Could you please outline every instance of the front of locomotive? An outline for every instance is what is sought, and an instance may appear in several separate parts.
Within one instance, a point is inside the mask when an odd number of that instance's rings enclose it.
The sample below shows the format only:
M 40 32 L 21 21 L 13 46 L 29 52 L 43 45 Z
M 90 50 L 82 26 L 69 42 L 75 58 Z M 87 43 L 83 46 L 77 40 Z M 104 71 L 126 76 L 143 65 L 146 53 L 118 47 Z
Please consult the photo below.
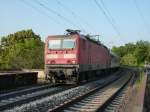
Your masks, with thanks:
M 64 35 L 50 36 L 46 39 L 45 48 L 45 69 L 46 79 L 48 79 L 51 83 L 55 83 L 72 84 L 76 84 L 78 81 L 78 67 L 79 69 L 78 60 L 78 54 L 79 45 L 78 47 L 79 39 L 79 35 L 77 32 L 76 34 Z

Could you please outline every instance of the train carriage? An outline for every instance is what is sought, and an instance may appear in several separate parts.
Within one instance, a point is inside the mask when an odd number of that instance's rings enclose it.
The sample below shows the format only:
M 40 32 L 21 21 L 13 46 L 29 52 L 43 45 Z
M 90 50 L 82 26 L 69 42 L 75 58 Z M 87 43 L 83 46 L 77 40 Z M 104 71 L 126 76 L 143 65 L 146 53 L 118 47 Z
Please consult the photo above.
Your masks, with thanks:
M 72 84 L 81 82 L 93 79 L 104 72 L 109 71 L 110 68 L 111 70 L 111 55 L 108 49 L 102 44 L 95 41 L 92 41 L 89 37 L 82 35 L 77 31 L 71 30 L 69 30 L 69 33 L 65 35 L 48 36 L 45 43 L 45 70 L 46 78 L 50 80 L 53 83 L 67 83 Z

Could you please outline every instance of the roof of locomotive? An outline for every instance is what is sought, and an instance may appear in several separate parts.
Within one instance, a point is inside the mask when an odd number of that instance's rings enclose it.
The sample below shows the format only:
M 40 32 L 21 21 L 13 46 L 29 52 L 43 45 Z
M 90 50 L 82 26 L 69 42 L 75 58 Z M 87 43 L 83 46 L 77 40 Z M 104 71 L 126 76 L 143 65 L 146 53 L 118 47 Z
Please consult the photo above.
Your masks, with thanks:
M 98 40 L 97 40 L 93 38 L 92 39 L 90 35 L 86 35 L 80 34 L 77 32 L 73 33 L 67 34 L 69 33 L 62 35 L 52 35 L 47 37 L 50 38 L 48 37 L 61 38 L 67 38 L 68 36 L 68 38 L 73 36 L 74 35 L 79 35 L 79 37 L 92 42 L 105 48 L 108 50 L 108 48 Z
M 90 38 L 93 36 L 87 35 L 83 35 L 83 39 L 84 38 L 92 42 L 105 48 L 108 50 L 109 50 L 107 47 L 98 40 L 94 39 L 96 38 Z
M 71 36 L 69 35 L 51 35 L 49 36 L 47 37 L 49 38 L 53 38 L 51 37 L 58 38 L 65 38 Z

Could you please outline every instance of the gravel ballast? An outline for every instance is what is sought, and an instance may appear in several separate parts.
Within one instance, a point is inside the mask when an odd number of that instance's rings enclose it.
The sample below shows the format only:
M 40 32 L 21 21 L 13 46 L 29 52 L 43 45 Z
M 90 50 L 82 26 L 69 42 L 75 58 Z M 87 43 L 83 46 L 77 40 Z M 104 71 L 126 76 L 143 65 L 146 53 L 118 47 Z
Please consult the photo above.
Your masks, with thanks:
M 103 83 L 107 81 L 106 80 L 108 81 L 113 79 L 111 78 L 116 78 L 113 76 L 111 77 L 110 77 L 104 80 L 100 80 L 89 83 L 88 83 L 84 85 L 69 89 L 53 95 L 52 96 L 48 96 L 31 102 L 27 104 L 24 104 L 20 106 L 15 107 L 12 109 L 6 110 L 3 112 L 45 112 L 49 110 L 47 109 L 52 109 L 69 100 L 70 100 L 75 97 L 88 92 L 90 90 L 98 86 L 103 84 Z

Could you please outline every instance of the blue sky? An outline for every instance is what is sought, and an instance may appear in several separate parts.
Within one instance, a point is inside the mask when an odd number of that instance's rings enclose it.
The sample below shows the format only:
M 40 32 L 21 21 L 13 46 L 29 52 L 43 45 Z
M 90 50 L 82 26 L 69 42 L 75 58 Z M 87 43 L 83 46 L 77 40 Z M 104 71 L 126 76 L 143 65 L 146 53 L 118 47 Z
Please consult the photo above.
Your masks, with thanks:
M 5 36 L 11 33 L 25 29 L 33 29 L 33 31 L 41 36 L 43 41 L 48 35 L 63 34 L 65 33 L 65 29 L 69 28 L 74 29 L 82 29 L 83 33 L 88 33 L 93 35 L 97 35 L 97 34 L 101 35 L 100 39 L 105 45 L 109 47 L 114 46 L 119 46 L 129 42 L 135 42 L 139 40 L 150 40 L 150 4 L 150 0 L 96 0 L 102 6 L 103 6 L 101 1 L 103 1 L 105 7 L 103 7 L 107 15 L 110 18 L 111 22 L 113 17 L 113 23 L 117 29 L 120 34 L 117 33 L 112 26 L 105 16 L 103 12 L 99 9 L 94 0 L 37 0 L 0 0 L 0 37 Z M 106 7 L 109 12 L 108 14 L 105 9 Z M 49 11 L 52 9 L 54 12 Z M 43 5 L 41 7 L 40 3 Z M 66 20 L 69 21 L 70 22 L 66 22 Z M 136 7 L 138 4 L 138 8 Z

